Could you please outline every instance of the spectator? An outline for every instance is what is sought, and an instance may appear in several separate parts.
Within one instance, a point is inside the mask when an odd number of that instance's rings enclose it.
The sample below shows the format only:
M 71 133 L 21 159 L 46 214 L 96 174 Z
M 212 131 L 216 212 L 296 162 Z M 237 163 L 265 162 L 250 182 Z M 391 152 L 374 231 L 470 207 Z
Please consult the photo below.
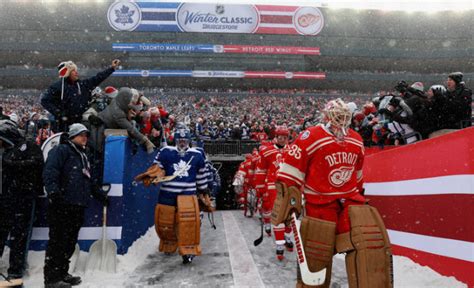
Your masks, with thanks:
M 46 252 L 44 271 L 45 288 L 68 287 L 80 284 L 82 278 L 68 274 L 69 266 L 69 259 L 73 254 L 79 231 L 84 221 L 84 211 L 87 206 L 91 195 L 103 204 L 108 205 L 106 196 L 96 189 L 92 189 L 90 164 L 84 149 L 88 139 L 89 131 L 84 125 L 77 123 L 70 126 L 67 134 L 61 135 L 60 144 L 56 146 L 49 152 L 43 175 L 43 179 L 50 204 L 48 208 L 49 240 Z
M 143 105 L 142 101 L 149 103 L 149 100 L 133 91 L 134 90 L 127 87 L 122 87 L 119 91 L 117 96 L 112 100 L 111 104 L 107 106 L 107 108 L 98 115 L 99 121 L 103 122 L 104 126 L 101 128 L 120 129 L 126 129 L 130 137 L 145 146 L 147 153 L 151 154 L 156 146 L 132 124 L 132 119 L 143 109 Z M 102 140 L 98 139 L 93 143 L 96 143 L 96 147 L 101 152 Z M 99 127 L 95 127 L 95 129 L 102 129 Z
M 10 119 L 9 116 L 3 114 L 3 108 L 4 107 L 0 106 L 0 120 L 8 120 Z
M 462 80 L 464 75 L 460 72 L 455 72 L 448 75 L 447 86 L 447 92 L 443 107 L 444 114 L 442 115 L 443 127 L 441 128 L 452 129 L 459 129 L 465 127 L 471 126 L 472 108 L 472 90 L 466 87 L 464 82 Z
M 84 80 L 80 80 L 77 66 L 71 61 L 63 62 L 59 64 L 58 69 L 60 80 L 52 84 L 48 89 L 41 97 L 41 103 L 45 109 L 51 113 L 59 123 L 58 130 L 65 131 L 70 124 L 82 121 L 82 114 L 88 109 L 89 103 L 92 99 L 91 94 L 95 87 L 97 86 L 113 73 L 120 63 L 120 60 L 116 59 L 112 61 L 111 67 L 90 78 Z
M 23 138 L 20 134 L 16 126 L 10 120 L 0 120 L 0 148 L 2 155 L 0 158 L 2 185 L 0 192 L 0 257 L 1 259 L 8 236 L 10 233 L 10 253 L 8 273 L 8 279 L 21 279 L 25 271 L 30 238 L 33 222 L 36 198 L 41 194 L 43 185 L 41 177 L 43 166 L 43 155 L 39 147 L 32 142 Z

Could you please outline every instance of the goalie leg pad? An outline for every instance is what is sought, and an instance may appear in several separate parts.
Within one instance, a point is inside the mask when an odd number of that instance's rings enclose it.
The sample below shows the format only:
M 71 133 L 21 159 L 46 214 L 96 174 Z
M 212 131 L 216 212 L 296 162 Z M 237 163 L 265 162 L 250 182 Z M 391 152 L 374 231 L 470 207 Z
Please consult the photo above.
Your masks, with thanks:
M 306 216 L 301 220 L 301 235 L 303 246 L 305 250 L 305 255 L 307 260 L 309 271 L 314 272 L 319 271 L 326 267 L 326 278 L 323 285 L 313 286 L 316 287 L 329 287 L 330 285 L 332 265 L 332 261 L 335 249 L 336 233 L 336 223 Z M 303 287 L 312 287 L 310 286 L 300 286 Z
M 175 221 L 176 207 L 162 204 L 158 204 L 155 208 L 155 229 L 160 239 L 159 251 L 167 253 L 173 253 L 177 250 L 178 245 L 175 228 Z
M 198 201 L 196 195 L 181 195 L 177 197 L 178 209 L 177 217 L 178 227 L 177 231 L 178 239 L 178 246 L 180 255 L 201 255 L 200 238 L 200 213 Z
M 302 197 L 302 193 L 297 187 L 293 186 L 288 187 L 285 183 L 276 182 L 275 184 L 277 191 L 276 199 L 274 202 L 272 211 L 271 215 L 272 219 L 272 224 L 277 225 L 284 222 L 289 219 L 292 212 L 295 211 L 298 217 L 301 213 Z
M 349 287 L 354 288 L 359 288 L 380 287 L 389 288 L 393 287 L 393 271 L 392 254 L 388 235 L 383 221 L 376 208 L 366 205 L 354 205 L 348 207 L 352 231 L 338 235 L 336 247 L 337 252 L 346 252 L 346 266 L 348 277 Z

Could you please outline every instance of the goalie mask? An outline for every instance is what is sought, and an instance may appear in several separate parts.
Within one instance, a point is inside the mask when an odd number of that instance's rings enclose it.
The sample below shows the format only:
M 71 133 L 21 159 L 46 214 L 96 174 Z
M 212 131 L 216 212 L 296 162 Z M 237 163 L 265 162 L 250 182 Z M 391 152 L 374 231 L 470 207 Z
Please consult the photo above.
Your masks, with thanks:
M 191 137 L 189 129 L 185 128 L 180 128 L 179 130 L 178 128 L 174 134 L 174 140 L 178 151 L 185 151 L 190 147 Z
M 352 115 L 348 106 L 344 101 L 339 98 L 338 99 L 329 101 L 326 105 L 323 111 L 324 117 L 325 122 L 326 120 L 326 126 L 338 139 L 343 140 L 347 134 L 351 121 Z

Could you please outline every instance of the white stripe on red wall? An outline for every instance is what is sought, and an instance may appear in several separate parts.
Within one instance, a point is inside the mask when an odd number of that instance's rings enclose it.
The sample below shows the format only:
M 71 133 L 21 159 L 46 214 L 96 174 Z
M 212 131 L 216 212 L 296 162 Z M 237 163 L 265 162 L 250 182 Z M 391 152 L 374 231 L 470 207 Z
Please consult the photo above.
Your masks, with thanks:
M 434 254 L 472 262 L 474 262 L 474 243 L 444 238 L 435 237 L 392 230 L 388 229 L 388 233 L 390 238 L 390 242 L 393 244 L 409 248 Z
M 382 196 L 395 196 L 418 195 L 456 194 L 469 194 L 474 195 L 474 175 L 456 175 L 410 180 L 401 181 L 365 183 L 364 186 L 366 195 Z

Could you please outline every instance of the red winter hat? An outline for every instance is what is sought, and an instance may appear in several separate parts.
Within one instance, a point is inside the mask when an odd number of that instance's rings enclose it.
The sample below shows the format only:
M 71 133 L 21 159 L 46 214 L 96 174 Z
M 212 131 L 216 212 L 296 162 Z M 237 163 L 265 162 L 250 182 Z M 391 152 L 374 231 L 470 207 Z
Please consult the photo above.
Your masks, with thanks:
M 118 91 L 115 87 L 111 86 L 107 86 L 104 90 L 104 94 L 108 97 L 111 98 L 115 98 L 117 96 L 118 92 Z
M 169 113 L 170 112 L 168 112 L 163 108 L 164 109 L 159 109 L 160 115 L 161 118 L 165 118 L 168 117 Z

